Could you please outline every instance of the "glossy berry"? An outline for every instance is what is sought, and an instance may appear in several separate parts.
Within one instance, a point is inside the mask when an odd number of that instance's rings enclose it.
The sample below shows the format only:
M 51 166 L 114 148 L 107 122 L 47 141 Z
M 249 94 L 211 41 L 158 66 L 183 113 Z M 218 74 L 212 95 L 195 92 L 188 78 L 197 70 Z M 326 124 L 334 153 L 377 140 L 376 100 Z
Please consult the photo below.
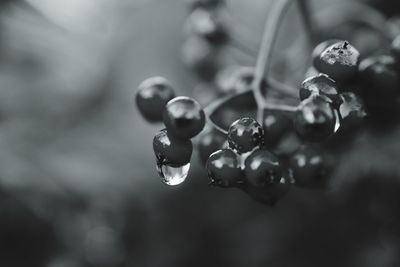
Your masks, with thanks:
M 156 156 L 158 164 L 167 164 L 171 166 L 181 166 L 186 164 L 190 162 L 191 157 L 193 148 L 192 143 L 190 140 L 177 139 L 168 134 L 167 130 L 163 129 L 154 137 L 153 142 L 153 146 L 154 152 Z
M 175 136 L 180 138 L 187 139 L 191 138 L 195 136 L 201 132 L 205 125 L 205 114 L 201 106 L 198 102 L 191 98 L 187 97 L 176 97 L 168 102 L 165 108 L 164 113 L 164 123 L 169 133 Z
M 318 75 L 307 78 L 302 84 L 299 91 L 300 99 L 304 100 L 308 98 L 312 95 L 323 95 L 331 99 L 334 105 L 339 105 L 341 100 L 339 96 L 338 89 L 336 82 L 330 78 L 325 74 L 318 74 Z
M 312 187 L 317 186 L 322 184 L 326 177 L 327 173 L 325 160 L 324 156 L 320 150 L 309 146 L 304 146 L 297 150 L 291 157 L 289 163 L 289 168 L 291 172 L 296 186 Z
M 239 163 L 238 156 L 236 153 L 229 149 L 222 149 L 224 150 L 219 150 L 210 155 L 206 163 L 206 169 L 210 180 L 210 184 L 222 187 L 229 187 L 238 186 L 241 182 L 243 174 Z
M 398 65 L 400 65 L 400 35 L 398 35 L 393 41 L 391 47 L 391 52 L 394 57 L 395 58 Z
M 215 14 L 207 10 L 202 8 L 198 8 L 193 11 L 188 19 L 186 24 L 186 28 L 189 33 L 197 35 L 205 39 L 212 44 L 217 45 L 222 44 L 226 42 L 228 38 L 228 33 L 223 23 L 217 18 Z
M 312 58 L 314 67 L 315 66 L 319 66 L 321 59 L 320 57 L 323 52 L 330 46 L 341 41 L 338 39 L 329 39 L 327 40 L 322 42 L 316 46 L 312 52 Z
M 364 59 L 360 64 L 359 69 L 359 76 L 363 86 L 360 91 L 360 93 L 367 105 L 377 106 L 383 105 L 387 105 L 388 102 L 392 102 L 399 93 L 400 91 L 400 80 L 399 75 L 396 69 L 396 64 L 394 58 L 391 56 L 387 56 L 383 55 Z
M 175 97 L 175 94 L 169 82 L 165 78 L 161 77 L 153 77 L 148 79 L 147 79 L 140 84 L 137 90 L 136 97 L 136 103 L 139 110 L 143 117 L 150 122 L 161 122 L 162 120 L 163 111 L 166 105 L 171 99 Z
M 323 51 L 320 56 L 315 67 L 321 72 L 326 74 L 337 82 L 341 82 L 346 81 L 354 77 L 357 72 L 360 54 L 349 42 L 345 41 L 340 41 L 330 46 Z
M 336 117 L 332 106 L 329 99 L 323 96 L 315 95 L 301 102 L 301 103 L 295 117 L 294 124 L 297 133 L 304 139 L 311 141 L 321 141 L 325 139 L 334 133 L 335 129 L 336 121 Z
M 230 147 L 239 153 L 244 153 L 249 152 L 258 147 L 262 147 L 264 139 L 264 135 L 263 130 L 260 124 L 252 118 L 246 117 L 238 120 L 232 123 L 228 131 L 228 142 Z
M 268 111 L 264 111 L 263 121 L 264 141 L 267 146 L 271 147 L 275 147 L 282 138 L 289 130 L 292 124 L 291 120 L 286 116 L 278 112 Z
M 273 183 L 279 183 L 279 182 L 283 175 L 283 168 L 279 159 L 275 155 L 270 152 L 266 150 L 255 150 L 246 158 L 245 163 L 245 172 L 246 182 L 252 186 L 259 187 L 263 187 Z
M 226 136 L 217 131 L 213 130 L 209 130 L 200 136 L 197 146 L 199 154 L 199 156 L 203 164 L 205 164 L 211 154 L 218 150 L 222 149 L 226 140 Z
M 341 131 L 354 129 L 360 125 L 365 118 L 366 114 L 362 100 L 358 96 L 351 92 L 346 92 L 339 95 L 342 99 L 342 103 L 339 108 L 339 112 L 341 119 Z

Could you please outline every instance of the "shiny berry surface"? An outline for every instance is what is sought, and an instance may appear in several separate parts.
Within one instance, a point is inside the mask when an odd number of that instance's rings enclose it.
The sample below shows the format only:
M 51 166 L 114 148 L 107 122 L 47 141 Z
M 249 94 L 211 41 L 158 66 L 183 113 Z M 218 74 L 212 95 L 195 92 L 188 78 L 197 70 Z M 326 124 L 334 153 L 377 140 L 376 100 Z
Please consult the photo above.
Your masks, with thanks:
M 210 155 L 206 163 L 206 169 L 210 180 L 210 184 L 222 187 L 230 187 L 237 186 L 240 182 L 242 178 L 243 174 L 239 162 L 238 155 L 233 151 L 229 149 L 222 149 L 224 150 L 219 150 Z
M 400 80 L 399 73 L 396 68 L 396 64 L 395 59 L 391 56 L 387 56 L 383 55 L 381 56 L 372 57 L 364 59 L 360 64 L 359 69 L 359 75 L 363 85 L 362 89 L 360 90 L 360 94 L 369 102 L 376 102 L 383 99 L 391 100 L 395 97 L 400 93 Z
M 278 112 L 270 111 L 264 111 L 263 121 L 264 141 L 267 146 L 271 147 L 275 147 L 278 143 L 284 136 L 288 132 L 292 125 L 292 121 L 286 116 Z
M 320 57 L 323 52 L 330 46 L 341 41 L 338 39 L 329 39 L 320 43 L 313 49 L 312 54 L 313 65 L 315 66 L 319 66 L 321 59 Z
M 338 82 L 346 81 L 354 77 L 357 72 L 360 54 L 349 42 L 345 41 L 340 41 L 330 46 L 323 51 L 320 56 L 318 62 L 315 67 L 321 72 L 326 74 L 333 79 Z
M 332 106 L 328 98 L 321 96 L 315 95 L 305 100 L 301 103 L 297 112 L 296 112 L 294 124 L 296 131 L 301 138 L 311 141 L 321 141 L 325 139 L 334 133 L 336 122 L 336 117 Z
M 167 164 L 173 166 L 181 166 L 186 164 L 190 162 L 191 157 L 193 148 L 191 140 L 185 140 L 177 139 L 169 135 L 166 129 L 163 129 L 154 137 L 153 142 L 153 149 L 157 159 L 158 164 Z
M 152 77 L 142 82 L 139 86 L 136 93 L 136 103 L 139 110 L 143 117 L 150 122 L 161 122 L 164 108 L 169 101 L 175 97 L 175 94 L 173 89 L 169 82 L 163 77 Z
M 310 146 L 303 146 L 292 155 L 290 159 L 289 166 L 290 170 L 295 181 L 295 185 L 299 186 L 310 187 L 321 185 L 326 175 L 325 160 L 322 152 L 318 149 L 314 148 Z
M 259 187 L 263 187 L 269 184 L 274 183 L 279 183 L 279 182 L 283 175 L 283 168 L 280 161 L 277 156 L 266 150 L 255 150 L 246 158 L 245 163 L 245 174 L 246 182 L 252 186 Z
M 326 96 L 332 100 L 335 105 L 339 105 L 341 99 L 340 99 L 336 82 L 330 78 L 325 74 L 318 74 L 318 75 L 307 78 L 302 84 L 299 91 L 300 99 L 304 100 L 308 98 L 312 95 L 317 94 Z
M 199 154 L 199 156 L 203 164 L 205 164 L 210 155 L 216 151 L 222 149 L 226 140 L 226 136 L 215 130 L 210 130 L 200 135 L 198 143 L 197 146 Z
M 264 137 L 262 126 L 254 119 L 249 117 L 245 117 L 237 120 L 238 121 L 233 122 L 228 131 L 228 142 L 230 147 L 239 153 L 245 153 L 253 150 L 254 149 L 263 145 Z
M 164 123 L 169 133 L 177 137 L 182 138 L 191 138 L 195 136 L 201 132 L 204 127 L 205 123 L 205 114 L 201 106 L 198 102 L 191 98 L 187 97 L 176 97 L 167 103 L 164 113 Z

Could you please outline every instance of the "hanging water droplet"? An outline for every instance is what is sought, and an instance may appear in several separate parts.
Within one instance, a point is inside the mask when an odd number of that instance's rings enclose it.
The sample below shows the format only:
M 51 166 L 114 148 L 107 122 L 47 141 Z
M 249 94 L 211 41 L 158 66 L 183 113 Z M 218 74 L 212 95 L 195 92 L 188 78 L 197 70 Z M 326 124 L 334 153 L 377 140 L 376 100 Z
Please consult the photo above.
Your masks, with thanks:
M 335 124 L 334 133 L 336 133 L 339 129 L 341 125 L 340 120 L 339 112 L 336 110 L 334 111 L 336 122 L 335 120 Z
M 184 182 L 185 181 L 189 171 L 190 167 L 190 163 L 187 164 L 182 166 L 176 167 L 166 164 L 157 164 L 157 169 L 160 176 L 165 184 L 172 186 L 178 185 Z

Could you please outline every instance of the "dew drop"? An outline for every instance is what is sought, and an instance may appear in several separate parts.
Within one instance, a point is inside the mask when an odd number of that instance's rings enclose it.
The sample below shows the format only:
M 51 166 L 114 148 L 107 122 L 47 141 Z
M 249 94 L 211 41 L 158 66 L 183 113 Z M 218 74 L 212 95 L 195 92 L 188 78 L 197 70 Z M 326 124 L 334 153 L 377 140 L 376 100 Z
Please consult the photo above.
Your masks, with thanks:
M 164 183 L 170 186 L 174 186 L 178 185 L 182 183 L 186 180 L 190 167 L 190 163 L 187 164 L 182 166 L 177 167 L 168 165 L 169 164 L 157 164 L 157 168 L 158 172 Z

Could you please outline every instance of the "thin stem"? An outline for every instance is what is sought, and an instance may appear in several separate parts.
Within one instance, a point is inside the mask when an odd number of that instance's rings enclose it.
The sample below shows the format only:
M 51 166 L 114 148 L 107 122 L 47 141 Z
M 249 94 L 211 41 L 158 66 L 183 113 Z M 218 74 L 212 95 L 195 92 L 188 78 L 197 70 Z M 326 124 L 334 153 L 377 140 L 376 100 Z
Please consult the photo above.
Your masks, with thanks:
M 270 10 L 269 15 L 266 21 L 265 26 L 262 42 L 259 51 L 256 64 L 254 78 L 252 88 L 256 101 L 258 109 L 257 110 L 257 119 L 260 123 L 262 120 L 264 103 L 264 99 L 261 92 L 261 84 L 264 76 L 268 77 L 269 71 L 270 70 L 272 54 L 274 45 L 276 41 L 279 28 L 279 26 L 292 0 L 276 0 L 271 3 L 272 6 Z
M 252 92 L 251 90 L 246 90 L 232 95 L 228 95 L 218 99 L 215 101 L 206 106 L 204 109 L 205 115 L 206 113 L 207 120 L 215 129 L 221 133 L 226 135 L 227 131 L 216 124 L 215 123 L 211 118 L 212 114 L 218 110 L 219 108 L 223 106 L 228 102 L 235 99 L 243 96 Z
M 262 123 L 264 109 L 276 110 L 293 113 L 296 109 L 293 107 L 269 104 L 265 103 L 261 90 L 261 85 L 265 75 L 268 77 L 268 75 L 270 68 L 273 48 L 277 38 L 277 34 L 282 20 L 292 0 L 275 0 L 271 5 L 270 14 L 266 21 L 263 37 L 258 54 L 255 69 L 253 82 L 251 86 L 251 90 L 247 90 L 233 95 L 229 95 L 213 102 L 204 109 L 208 120 L 216 130 L 227 135 L 227 131 L 218 126 L 212 121 L 211 117 L 214 112 L 229 101 L 235 98 L 240 97 L 250 92 L 253 92 L 257 107 L 257 120 Z

